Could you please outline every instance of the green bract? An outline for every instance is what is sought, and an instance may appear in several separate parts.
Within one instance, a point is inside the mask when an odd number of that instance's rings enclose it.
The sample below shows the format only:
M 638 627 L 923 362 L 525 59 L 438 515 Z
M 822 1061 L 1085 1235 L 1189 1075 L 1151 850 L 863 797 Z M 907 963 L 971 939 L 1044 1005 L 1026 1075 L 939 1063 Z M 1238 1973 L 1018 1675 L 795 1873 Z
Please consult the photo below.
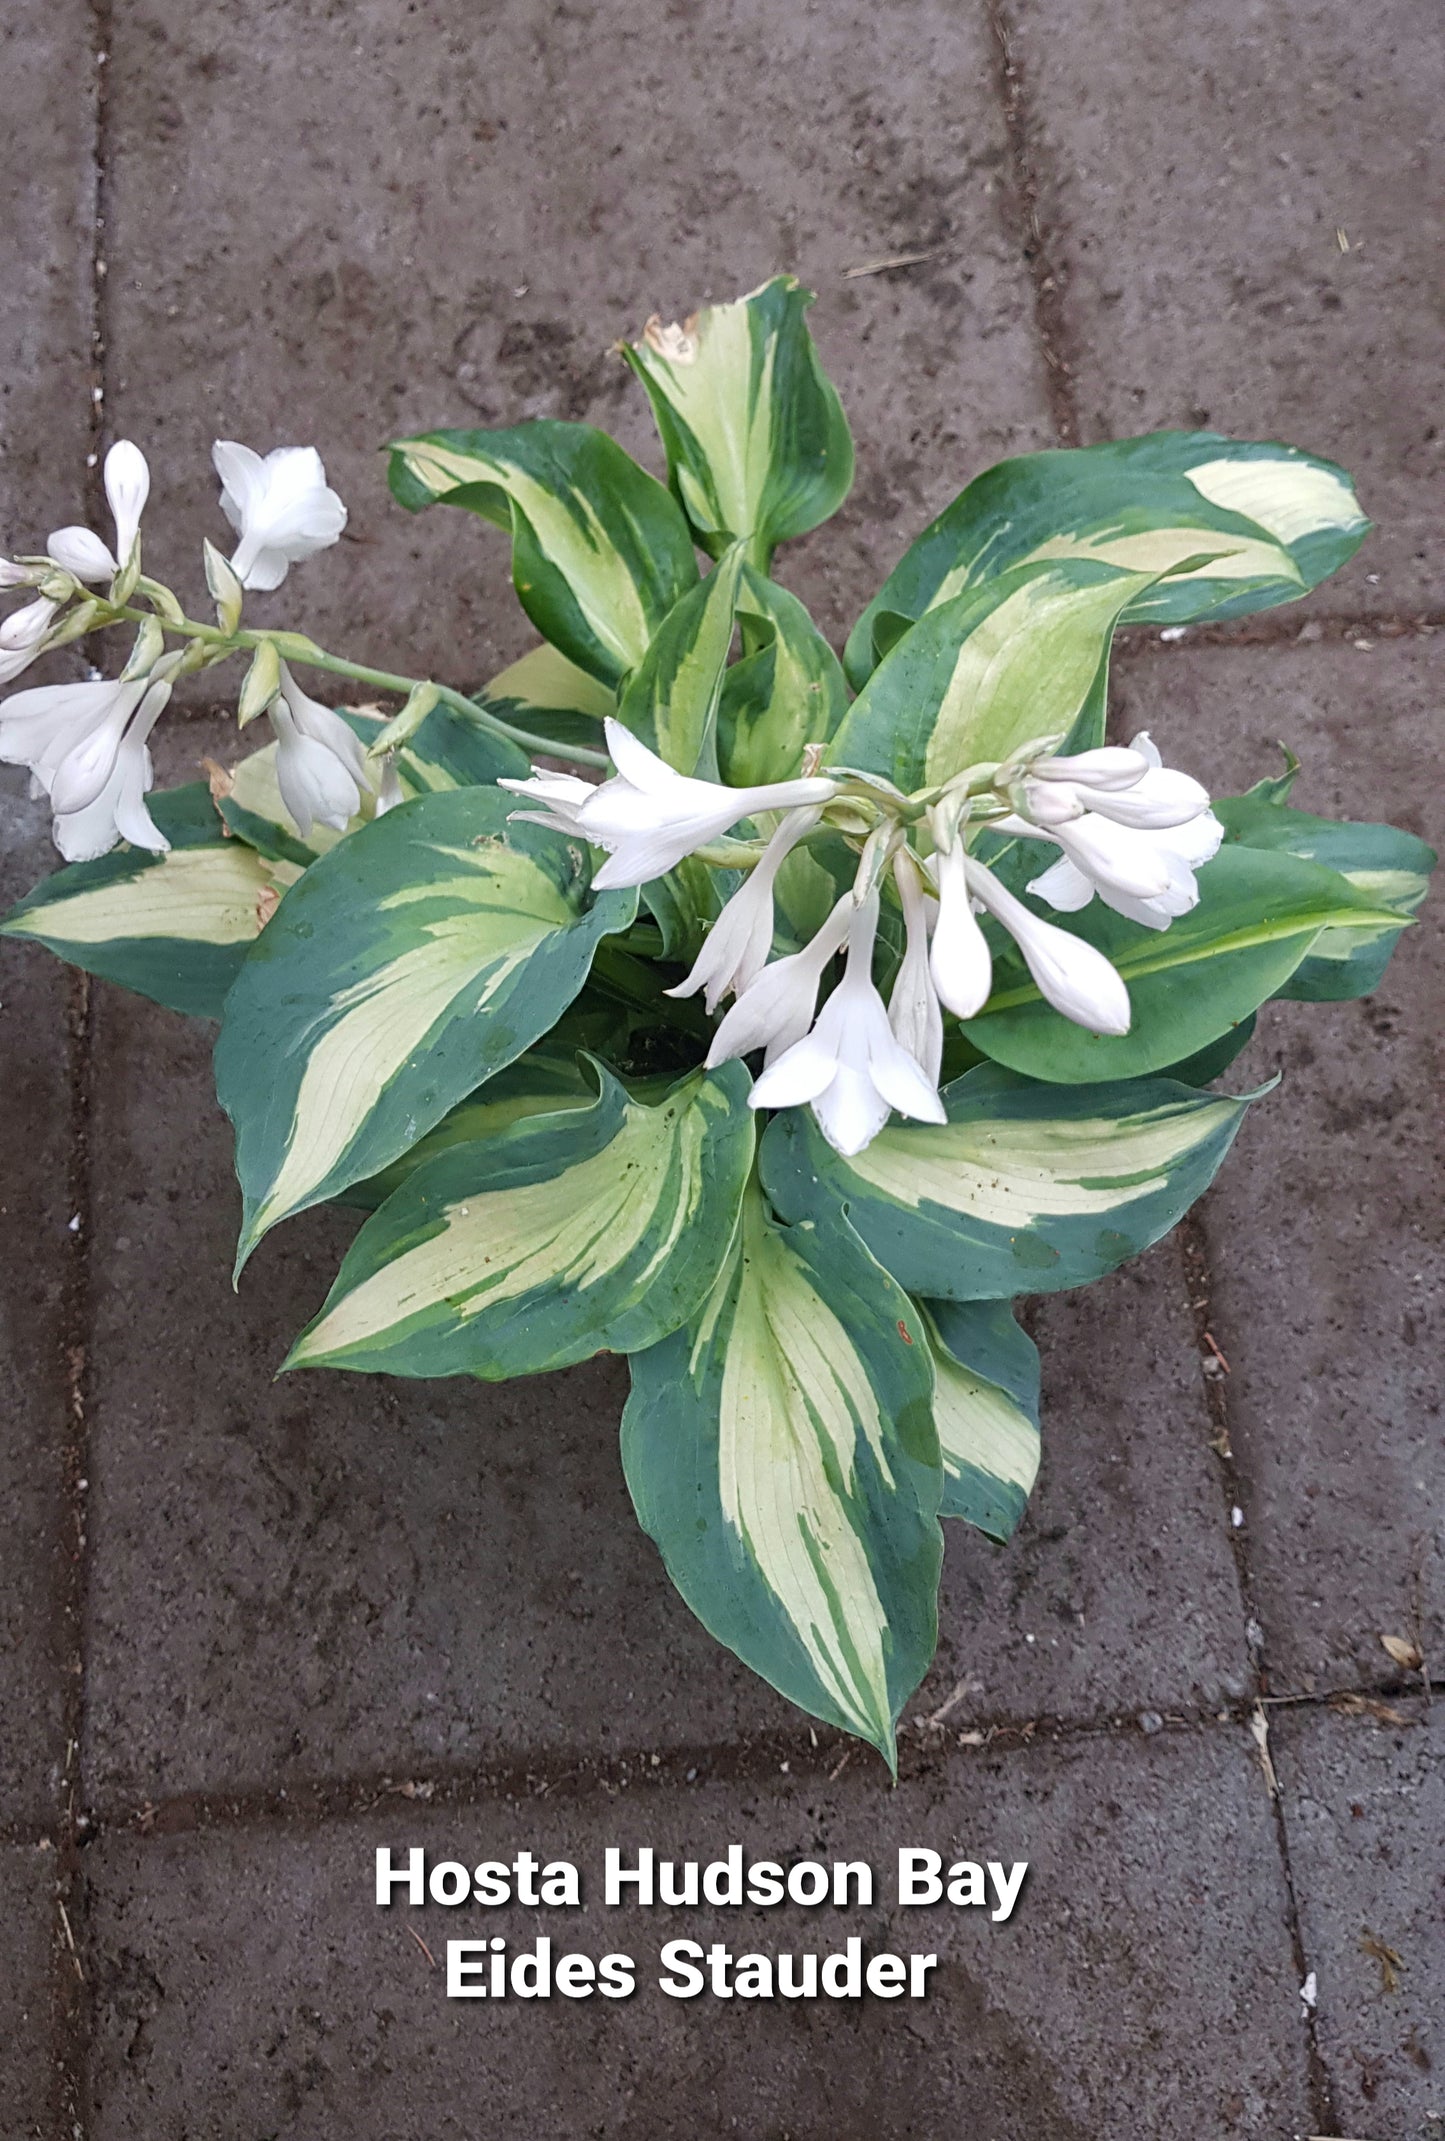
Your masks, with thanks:
M 853 444 L 805 323 L 809 294 L 785 277 L 625 349 L 657 418 L 665 483 L 590 426 L 555 422 L 413 436 L 392 446 L 392 487 L 405 507 L 461 506 L 507 531 L 516 593 L 544 642 L 470 695 L 332 658 L 302 634 L 243 628 L 238 574 L 208 554 L 218 626 L 193 623 L 168 591 L 123 569 L 95 616 L 145 622 L 132 673 L 144 678 L 174 637 L 191 668 L 246 657 L 246 715 L 269 709 L 276 735 L 200 785 L 152 798 L 156 850 L 126 845 L 56 872 L 3 925 L 176 1010 L 218 1019 L 217 1092 L 234 1125 L 243 1210 L 238 1266 L 280 1220 L 324 1200 L 357 1208 L 356 1239 L 286 1367 L 503 1378 L 624 1351 L 632 1362 L 621 1457 L 639 1519 L 702 1623 L 793 1702 L 894 1756 L 897 1718 L 933 1656 L 943 1516 L 1008 1541 L 1040 1465 L 1039 1358 L 1014 1313 L 1021 1296 L 1089 1283 L 1161 1238 L 1207 1188 L 1255 1099 L 1212 1091 L 1272 997 L 1333 1001 L 1374 988 L 1436 859 L 1409 833 L 1306 815 L 1287 800 L 1295 768 L 1215 804 L 1145 745 L 1104 751 L 1110 647 L 1120 625 L 1232 618 L 1301 596 L 1349 557 L 1369 528 L 1343 471 L 1286 447 L 1181 432 L 1018 458 L 979 475 L 904 555 L 849 635 L 845 666 L 771 568 L 778 545 L 825 522 L 849 490 Z M 406 701 L 400 719 L 309 701 L 291 671 L 347 674 Z M 589 779 L 534 768 L 529 752 L 586 767 Z M 0 704 L 0 749 L 28 718 Z

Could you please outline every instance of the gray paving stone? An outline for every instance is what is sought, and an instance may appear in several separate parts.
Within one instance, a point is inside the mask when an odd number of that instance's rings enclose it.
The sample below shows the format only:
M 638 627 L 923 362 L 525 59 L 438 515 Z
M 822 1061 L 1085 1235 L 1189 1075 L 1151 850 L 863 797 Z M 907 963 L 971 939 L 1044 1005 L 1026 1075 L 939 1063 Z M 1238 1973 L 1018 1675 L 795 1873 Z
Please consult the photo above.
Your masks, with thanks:
M 1003 135 L 983 14 L 922 0 L 902 10 L 777 10 L 758 0 L 556 9 L 526 0 L 478 16 L 463 0 L 232 8 L 148 0 L 119 13 L 111 72 L 114 236 L 112 410 L 156 458 L 151 560 L 198 586 L 200 536 L 223 536 L 207 459 L 213 435 L 315 440 L 353 513 L 347 541 L 255 607 L 364 658 L 465 682 L 521 652 L 529 633 L 509 588 L 502 537 L 450 514 L 411 519 L 388 501 L 377 447 L 407 429 L 557 416 L 602 423 L 655 461 L 646 401 L 610 348 L 658 308 L 670 317 L 791 268 L 823 293 L 815 323 L 860 437 L 859 493 L 843 517 L 799 554 L 796 581 L 840 636 L 913 535 L 981 465 L 1049 437 L 1042 366 L 1031 343 L 1028 284 L 1000 213 Z M 844 267 L 923 247 L 938 256 L 904 272 L 844 281 Z
M 96 2141 L 172 2141 L 226 2128 L 243 2102 L 250 2129 L 306 2141 L 346 2130 L 378 2137 L 568 2135 L 787 2134 L 803 2141 L 866 2133 L 890 2141 L 966 2130 L 977 2141 L 1102 2141 L 1119 2133 L 1121 2113 L 1151 2141 L 1308 2133 L 1305 2046 L 1269 1802 L 1246 1734 L 1231 1727 L 1151 1741 L 1091 1740 L 956 1761 L 950 1772 L 889 1789 L 880 1765 L 861 1757 L 834 1786 L 814 1774 L 428 1810 L 397 1804 L 359 1820 L 105 1840 L 89 1854 L 97 2032 L 92 2068 Z M 656 1987 L 658 1951 L 666 1940 L 721 1941 L 737 1953 L 834 1952 L 852 1934 L 877 1950 L 938 1954 L 931 1997 L 916 2003 L 670 2000 Z M 707 1862 L 734 1841 L 752 1858 L 870 1859 L 881 1876 L 870 1908 L 608 1909 L 600 1902 L 604 1847 Z M 574 1862 L 584 1874 L 583 1910 L 374 1907 L 377 1845 L 472 1863 L 525 1848 Z M 635 1995 L 616 2002 L 446 2000 L 445 1942 L 501 1935 L 514 1952 L 546 1934 L 561 1952 L 629 1954 L 639 1967 Z M 904 1845 L 1031 1865 L 1020 1904 L 1004 1926 L 973 1910 L 897 1908 L 896 1851 Z
M 50 529 L 81 518 L 91 417 L 91 285 L 95 119 L 90 50 L 93 17 L 83 0 L 8 0 L 0 33 L 0 193 L 6 204 L 5 272 L 0 294 L 0 553 L 40 552 Z
M 1437 418 L 1445 382 L 1438 312 L 1445 180 L 1437 115 L 1445 88 L 1445 53 L 1432 0 L 1383 0 L 1362 36 L 1358 18 L 1327 0 L 1245 1 L 1227 11 L 1177 8 L 1170 0 L 1023 0 L 1019 45 L 1033 92 L 1050 221 L 1059 227 L 1085 440 L 1196 424 L 1301 445 L 1349 466 L 1379 532 L 1316 603 L 1382 614 L 1439 606 L 1434 527 L 1443 445 Z
M 911 1710 L 924 1720 L 946 1703 L 949 1728 L 999 1718 L 1076 1717 L 1206 1706 L 1243 1694 L 1249 1682 L 1244 1623 L 1177 1245 L 1169 1241 L 1099 1285 L 1039 1302 L 1033 1322 L 1045 1369 L 1042 1468 L 1034 1498 L 1014 1542 L 1000 1550 L 963 1525 L 948 1524 L 939 1657 Z
M 51 1996 L 50 1967 L 55 1852 L 26 1845 L 0 1847 L 0 2130 L 8 2141 L 36 2141 L 51 2134 Z
M 1445 2127 L 1445 1871 L 1445 1732 L 1414 1704 L 1416 1719 L 1401 1729 L 1325 1714 L 1280 1719 L 1274 1734 L 1284 1798 L 1292 1866 L 1307 1962 L 1317 1977 L 1319 2038 L 1334 2090 L 1341 2131 L 1369 2135 L 1373 2141 L 1432 2141 Z
M 1391 1673 L 1379 1636 L 1412 1633 L 1423 1602 L 1427 1648 L 1443 1640 L 1441 1324 L 1445 1277 L 1438 1097 L 1445 1074 L 1445 971 L 1438 893 L 1406 936 L 1378 993 L 1359 1004 L 1271 1006 L 1238 1075 L 1249 1080 L 1283 1067 L 1284 1086 L 1253 1114 L 1204 1211 L 1214 1264 L 1214 1329 L 1232 1370 L 1227 1386 L 1233 1439 L 1244 1477 L 1245 1530 L 1275 1683 L 1306 1688 Z M 1257 650 L 1171 650 L 1124 666 L 1120 733 L 1150 723 L 1165 753 L 1228 793 L 1278 765 L 1275 738 L 1290 742 L 1306 763 L 1294 794 L 1302 809 L 1394 821 L 1445 846 L 1438 780 L 1439 704 L 1445 681 L 1445 638 L 1420 641 Z
M 0 1819 L 41 1819 L 52 1801 L 60 1746 L 60 1681 L 50 1641 L 60 1517 L 58 1454 L 64 1419 L 61 1301 L 67 1257 L 69 1111 L 64 974 L 29 949 L 0 945 L 0 1046 L 6 1097 L 0 1132 L 0 1268 L 8 1277 L 0 1308 L 0 1504 L 6 1511 L 7 1545 L 0 1582 Z M 71 79 L 65 55 L 87 47 L 89 12 L 75 0 L 16 0 L 0 25 L 0 185 L 9 231 L 0 286 L 0 553 L 40 551 L 49 530 L 82 514 L 89 442 L 89 232 L 93 111 L 86 86 Z M 54 865 L 46 817 L 26 800 L 25 777 L 6 769 L 0 777 L 0 913 Z M 53 659 L 26 676 L 26 683 L 60 675 Z

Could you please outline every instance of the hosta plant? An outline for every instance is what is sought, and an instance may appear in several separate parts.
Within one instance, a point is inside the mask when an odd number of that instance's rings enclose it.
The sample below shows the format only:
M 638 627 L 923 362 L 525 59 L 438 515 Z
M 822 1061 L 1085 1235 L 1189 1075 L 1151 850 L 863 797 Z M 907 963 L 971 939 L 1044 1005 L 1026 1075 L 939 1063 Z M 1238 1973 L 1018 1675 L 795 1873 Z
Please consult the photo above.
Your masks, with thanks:
M 364 1214 L 335 1281 L 284 1365 L 402 1376 L 516 1377 L 619 1351 L 631 1362 L 621 1455 L 636 1511 L 687 1603 L 714 1634 L 796 1704 L 893 1754 L 897 1718 L 934 1652 L 942 1517 L 1009 1539 L 1039 1466 L 1038 1359 L 1013 1310 L 1018 1297 L 1088 1283 L 1160 1238 L 1208 1187 L 1255 1096 L 1214 1088 L 1269 998 L 1339 1000 L 1372 990 L 1422 894 L 1433 855 L 1406 832 L 1306 815 L 1288 802 L 1294 763 L 1239 796 L 1214 798 L 1149 739 L 1106 735 L 1109 650 L 1118 627 L 1227 620 L 1302 596 L 1353 553 L 1368 527 L 1342 471 L 1292 448 L 1177 432 L 1013 459 L 974 479 L 903 555 L 837 655 L 773 570 L 778 546 L 827 520 L 850 489 L 851 436 L 804 323 L 808 293 L 785 278 L 622 350 L 651 402 L 667 467 L 664 484 L 597 429 L 558 421 L 414 435 L 392 446 L 391 486 L 404 508 L 460 507 L 510 537 L 513 584 L 540 644 L 474 692 L 352 663 L 244 609 L 345 525 L 314 450 L 214 447 L 234 551 L 206 545 L 204 620 L 142 568 L 145 459 L 125 441 L 104 462 L 115 539 L 68 527 L 2 571 L 24 599 L 0 626 L 0 679 L 106 626 L 135 635 L 119 676 L 17 689 L 0 704 L 0 752 L 48 793 L 65 866 L 21 902 L 4 927 L 179 1011 L 217 1020 L 217 1095 L 233 1123 L 243 1207 L 237 1269 L 286 1217 L 328 1200 Z M 147 738 L 181 677 L 240 657 L 239 724 L 267 715 L 272 738 L 205 782 L 154 792 Z M 342 679 L 395 699 L 400 710 L 335 704 Z

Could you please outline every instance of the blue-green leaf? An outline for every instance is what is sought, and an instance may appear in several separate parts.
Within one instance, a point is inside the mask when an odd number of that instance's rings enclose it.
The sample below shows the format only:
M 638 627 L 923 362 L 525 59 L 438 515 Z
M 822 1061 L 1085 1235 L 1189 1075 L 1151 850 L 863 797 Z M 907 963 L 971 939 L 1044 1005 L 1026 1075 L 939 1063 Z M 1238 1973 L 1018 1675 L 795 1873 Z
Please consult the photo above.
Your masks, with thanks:
M 792 1221 L 824 1215 L 841 1205 L 873 1254 L 908 1292 L 941 1299 L 977 1301 L 1078 1286 L 1102 1276 L 1167 1233 L 1209 1184 L 1238 1131 L 1248 1102 L 1157 1080 L 1090 1086 L 1078 1092 L 1037 1084 L 987 1064 L 968 1073 L 942 1093 L 948 1119 L 942 1126 L 892 1123 L 861 1152 L 845 1160 L 826 1143 L 807 1110 L 786 1109 L 770 1123 L 760 1151 L 762 1178 L 776 1210 Z
M 494 788 L 467 788 L 420 798 L 365 826 L 315 863 L 296 884 L 249 956 L 228 999 L 216 1056 L 217 1095 L 237 1128 L 236 1162 L 245 1204 L 241 1261 L 270 1226 L 387 1167 L 490 1075 L 518 1057 L 551 1027 L 582 986 L 600 938 L 629 926 L 637 905 L 632 892 L 590 897 L 588 850 L 538 827 L 508 823 L 512 798 Z
M 633 1389 L 623 1420 L 623 1461 L 639 1520 L 660 1547 L 674 1584 L 705 1626 L 758 1673 L 804 1709 L 871 1741 L 893 1762 L 895 1719 L 931 1660 L 936 1638 L 940 1476 L 928 1345 L 920 1315 L 837 1215 L 788 1229 L 775 1225 L 754 1188 L 745 1199 L 741 1232 L 713 1292 L 690 1324 L 632 1361 Z
M 680 773 L 717 778 L 716 715 L 735 627 L 735 601 L 743 559 L 740 549 L 725 554 L 702 582 L 682 596 L 661 625 L 621 697 L 618 714 L 623 724 Z
M 847 713 L 848 696 L 841 666 L 801 602 L 750 566 L 744 572 L 736 604 L 744 635 L 745 654 L 726 674 L 719 713 L 719 757 L 724 779 L 735 785 L 759 784 L 796 776 L 808 745 L 828 741 Z
M 746 1101 L 751 1081 L 741 1063 L 681 1080 L 657 1105 L 645 1105 L 598 1065 L 599 1094 L 590 1106 L 528 1117 L 474 1141 L 455 1144 L 419 1165 L 363 1226 L 319 1315 L 293 1347 L 288 1366 L 318 1365 L 412 1376 L 474 1375 L 494 1380 L 571 1364 L 602 1350 L 623 1351 L 654 1346 L 696 1312 L 727 1257 L 753 1155 L 754 1119 Z
M 616 692 L 566 658 L 558 649 L 544 642 L 499 673 L 474 697 L 479 705 L 518 728 L 551 741 L 563 756 L 572 745 L 599 748 L 603 721 L 617 711 Z
M 1009 1540 L 1022 1516 L 1040 1464 L 1040 1366 L 1037 1348 L 1015 1320 L 1011 1305 L 1004 1301 L 932 1301 L 920 1302 L 933 1348 L 935 1383 L 934 1412 L 943 1470 L 942 1516 L 962 1518 L 999 1543 Z
M 650 320 L 641 342 L 623 348 L 648 393 L 667 455 L 670 481 L 702 546 L 715 556 L 740 539 L 764 565 L 777 542 L 806 532 L 830 516 L 848 493 L 853 473 L 853 443 L 836 392 L 823 371 L 804 317 L 814 297 L 789 276 L 777 276 L 740 301 L 706 308 L 678 328 Z
M 1319 818 L 1271 800 L 1272 782 L 1239 797 L 1218 799 L 1214 806 L 1226 829 L 1227 843 L 1290 854 L 1337 870 L 1379 913 L 1380 919 L 1323 929 L 1308 954 L 1276 992 L 1280 997 L 1311 1001 L 1335 1001 L 1367 995 L 1379 985 L 1399 937 L 1425 897 L 1437 855 L 1423 840 L 1394 826 Z
M 597 1087 L 577 1055 L 565 1049 L 553 1049 L 550 1037 L 502 1070 L 448 1112 L 439 1123 L 381 1172 L 341 1191 L 335 1201 L 357 1209 L 374 1211 L 423 1164 L 456 1146 L 480 1143 L 531 1117 L 593 1106 Z
M 893 647 L 850 708 L 827 752 L 828 763 L 883 775 L 906 792 L 944 781 L 968 765 L 1002 759 L 1036 737 L 1069 735 L 1083 713 L 1099 702 L 1099 681 L 1117 618 L 1149 579 L 1087 558 L 1023 566 L 930 611 Z
M 439 501 L 473 510 L 512 533 L 514 585 L 525 610 L 547 639 L 589 674 L 612 686 L 639 663 L 663 618 L 698 577 L 692 538 L 673 498 L 607 435 L 589 426 L 546 419 L 509 429 L 438 431 L 398 441 L 391 449 L 391 484 L 396 497 L 411 510 Z
M 151 815 L 172 846 L 167 854 L 123 846 L 96 860 L 64 866 L 40 883 L 0 924 L 1 933 L 42 943 L 71 964 L 187 1014 L 216 1018 L 275 897 L 298 874 L 294 864 L 272 862 L 240 841 L 227 837 L 206 787 L 199 783 L 150 796 Z
M 1199 873 L 1200 903 L 1161 934 L 1125 919 L 1096 900 L 1079 913 L 1060 917 L 1060 925 L 1103 951 L 1127 982 L 1132 1010 L 1131 1031 L 1119 1037 L 1093 1035 L 1060 1015 L 1042 999 L 1008 939 L 996 934 L 994 990 L 984 1011 L 962 1027 L 968 1039 L 991 1058 L 1029 1076 L 1066 1084 L 1143 1076 L 1193 1055 L 1241 1023 L 1291 977 L 1324 930 L 1368 931 L 1401 925 L 1395 914 L 1333 870 L 1286 853 L 1226 844 Z
M 1004 461 L 975 479 L 911 546 L 850 634 L 844 665 L 859 690 L 906 621 L 1021 564 L 1050 558 L 1089 557 L 1152 576 L 1125 612 L 1123 621 L 1177 624 L 1242 615 L 1299 597 L 1348 560 L 1370 528 L 1347 475 L 1333 464 L 1277 444 L 1234 441 L 1215 433 L 1165 432 L 1078 449 L 1053 450 Z M 1199 561 L 1184 573 L 1173 570 L 1192 558 Z

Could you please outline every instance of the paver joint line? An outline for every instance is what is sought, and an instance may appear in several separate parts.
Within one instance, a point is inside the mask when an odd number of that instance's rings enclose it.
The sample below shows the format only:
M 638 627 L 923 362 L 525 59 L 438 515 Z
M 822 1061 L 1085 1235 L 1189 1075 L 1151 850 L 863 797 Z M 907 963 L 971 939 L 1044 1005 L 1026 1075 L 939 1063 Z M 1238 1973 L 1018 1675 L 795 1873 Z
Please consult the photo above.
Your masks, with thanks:
M 89 1538 L 86 1496 L 90 1478 L 91 1312 L 91 1185 L 89 1135 L 93 1053 L 92 997 L 88 977 L 78 971 L 72 979 L 68 1025 L 71 1137 L 69 1172 L 70 1265 L 62 1325 L 64 1385 L 67 1395 L 63 1479 L 65 1499 L 64 1535 L 58 1543 L 58 1653 L 63 1662 L 65 1758 L 56 1848 L 55 1919 L 52 1935 L 53 2090 L 57 2130 L 73 2141 L 84 2141 L 89 2129 L 90 2012 L 85 1964 L 86 1915 L 82 1857 L 90 1826 L 82 1768 L 88 1662 L 86 1644 Z M 93 131 L 90 284 L 90 445 L 86 491 L 91 524 L 104 525 L 105 499 L 102 465 L 106 419 L 108 322 L 106 292 L 108 66 L 113 32 L 111 0 L 90 0 Z
M 1213 1431 L 1209 1443 L 1217 1461 L 1224 1516 L 1245 1618 L 1246 1649 L 1255 1683 L 1255 1701 L 1245 1705 L 1247 1723 L 1255 1733 L 1270 1800 L 1271 1815 L 1286 1900 L 1286 1927 L 1298 1983 L 1305 1984 L 1308 1968 L 1283 1803 L 1269 1755 L 1267 1717 L 1259 1699 L 1269 1694 L 1265 1639 L 1243 1526 L 1233 1520 L 1244 1496 L 1230 1435 L 1227 1369 L 1228 1339 L 1214 1332 L 1213 1290 L 1207 1239 L 1198 1211 L 1188 1214 L 1179 1225 L 1179 1274 L 1195 1333 L 1204 1398 Z M 1322 2053 L 1315 2008 L 1303 2007 L 1312 2115 L 1322 2130 L 1334 2124 L 1334 2091 Z
M 1226 1338 L 1223 1347 L 1213 1329 L 1214 1309 L 1207 1237 L 1197 1211 L 1186 1216 L 1180 1227 L 1180 1269 L 1196 1334 L 1205 1399 L 1213 1429 L 1211 1447 L 1217 1460 L 1229 1536 L 1246 1616 L 1246 1643 L 1259 1697 L 1268 1699 L 1269 1689 L 1265 1631 L 1260 1616 L 1245 1528 L 1232 1520 L 1241 1505 L 1243 1490 L 1230 1435 Z M 1267 1786 L 1286 1897 L 1286 1924 L 1299 1985 L 1305 1985 L 1309 1970 L 1283 1800 L 1269 1753 L 1267 1716 L 1263 1700 L 1255 1704 L 1248 1722 L 1255 1733 Z M 1334 2125 L 1334 2091 L 1322 2050 L 1315 2006 L 1301 2004 L 1307 2043 L 1312 2113 L 1322 2131 Z
M 468 1807 L 550 1797 L 581 1798 L 594 1791 L 613 1798 L 629 1788 L 673 1788 L 688 1782 L 759 1784 L 782 1773 L 833 1781 L 840 1749 L 850 1759 L 856 1745 L 837 1732 L 805 1740 L 800 1735 L 668 1749 L 661 1757 L 644 1747 L 602 1760 L 585 1755 L 539 1754 L 491 1771 L 464 1766 L 418 1770 L 402 1779 L 388 1772 L 319 1779 L 278 1790 L 182 1792 L 156 1802 L 87 1809 L 80 1817 L 82 1849 L 121 1831 L 148 1839 L 206 1830 L 281 1827 L 361 1818 L 389 1799 L 428 1806 Z M 977 1754 L 1020 1755 L 1039 1746 L 1070 1746 L 1093 1740 L 1182 1736 L 1250 1725 L 1264 1707 L 1338 1714 L 1375 1729 L 1383 1722 L 1368 1706 L 1414 1699 L 1419 1691 L 1393 1680 L 1367 1692 L 1353 1686 L 1273 1697 L 1251 1695 L 1218 1707 L 1163 1712 L 1159 1725 L 1144 1733 L 1137 1713 L 1080 1720 L 1046 1716 L 973 1727 L 960 1736 L 921 1724 L 900 1734 L 904 1785 L 961 1769 Z
M 1011 20 L 1002 0 L 985 0 L 985 12 L 998 54 L 998 84 L 1014 189 L 1024 222 L 1020 248 L 1030 276 L 1034 303 L 1034 327 L 1044 365 L 1050 413 L 1060 444 L 1071 447 L 1080 443 L 1080 428 L 1063 301 L 1063 278 L 1054 247 L 1040 219 L 1041 181 L 1033 159 L 1036 134 L 1029 105 L 1027 84 L 1021 72 Z

